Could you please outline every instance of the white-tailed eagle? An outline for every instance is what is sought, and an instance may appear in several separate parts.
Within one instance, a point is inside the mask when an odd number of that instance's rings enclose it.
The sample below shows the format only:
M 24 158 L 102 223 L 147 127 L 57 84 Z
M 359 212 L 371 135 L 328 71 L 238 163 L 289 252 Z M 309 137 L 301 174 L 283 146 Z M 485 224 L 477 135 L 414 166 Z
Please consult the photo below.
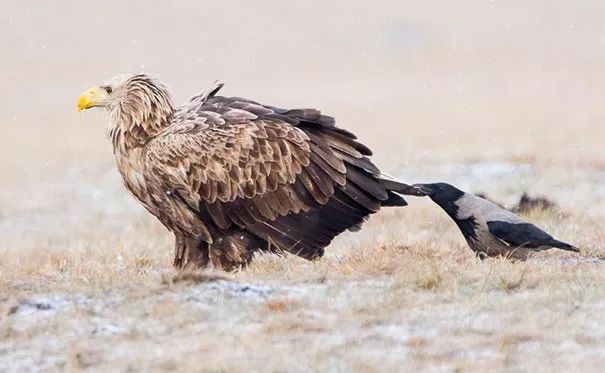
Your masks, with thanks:
M 358 229 L 367 217 L 384 206 L 403 206 L 407 204 L 400 194 L 423 195 L 419 190 L 385 175 L 369 160 L 370 149 L 356 140 L 356 135 L 335 125 L 334 119 L 314 109 L 282 109 L 241 98 L 216 96 L 223 84 L 216 83 L 207 91 L 192 98 L 180 107 L 176 107 L 166 86 L 156 78 L 143 74 L 112 79 L 109 83 L 85 91 L 78 100 L 78 110 L 102 106 L 109 112 L 109 134 L 119 170 L 126 186 L 139 201 L 175 235 L 174 267 L 195 266 L 199 267 L 212 266 L 230 270 L 249 264 L 255 251 L 289 252 L 310 260 L 321 257 L 333 238 L 344 231 Z

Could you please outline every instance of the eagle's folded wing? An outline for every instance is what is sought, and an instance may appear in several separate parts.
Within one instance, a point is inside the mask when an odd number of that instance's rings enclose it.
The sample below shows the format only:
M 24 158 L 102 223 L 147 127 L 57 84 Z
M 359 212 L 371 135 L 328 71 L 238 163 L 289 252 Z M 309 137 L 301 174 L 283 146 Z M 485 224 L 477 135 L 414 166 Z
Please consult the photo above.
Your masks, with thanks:
M 260 105 L 250 100 L 216 97 L 211 99 L 199 109 L 183 108 L 171 129 L 148 144 L 146 151 L 146 177 L 152 185 L 174 195 L 182 203 L 175 208 L 186 208 L 198 215 L 212 233 L 212 226 L 222 231 L 234 228 L 244 229 L 284 249 L 306 257 L 321 255 L 323 249 L 333 238 L 344 230 L 357 228 L 368 215 L 379 210 L 382 205 L 404 205 L 405 201 L 381 178 L 380 172 L 367 157 L 371 153 L 368 148 L 356 141 L 354 135 L 334 126 L 333 119 L 322 115 L 316 110 L 308 109 L 287 111 Z M 404 183 L 391 182 L 395 185 L 407 187 Z

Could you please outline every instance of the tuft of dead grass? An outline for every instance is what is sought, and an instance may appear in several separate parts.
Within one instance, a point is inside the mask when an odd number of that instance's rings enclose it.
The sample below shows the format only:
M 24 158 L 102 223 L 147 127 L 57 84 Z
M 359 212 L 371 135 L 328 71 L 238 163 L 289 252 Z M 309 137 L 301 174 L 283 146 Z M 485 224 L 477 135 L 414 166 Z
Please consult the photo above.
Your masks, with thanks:
M 176 273 L 171 273 L 163 274 L 160 282 L 164 285 L 172 285 L 181 283 L 192 284 L 202 284 L 211 282 L 222 281 L 230 281 L 231 279 L 227 274 L 216 271 L 180 271 Z
M 268 314 L 275 313 L 284 313 L 296 311 L 302 307 L 302 305 L 299 301 L 290 299 L 271 299 L 264 304 L 263 308 Z

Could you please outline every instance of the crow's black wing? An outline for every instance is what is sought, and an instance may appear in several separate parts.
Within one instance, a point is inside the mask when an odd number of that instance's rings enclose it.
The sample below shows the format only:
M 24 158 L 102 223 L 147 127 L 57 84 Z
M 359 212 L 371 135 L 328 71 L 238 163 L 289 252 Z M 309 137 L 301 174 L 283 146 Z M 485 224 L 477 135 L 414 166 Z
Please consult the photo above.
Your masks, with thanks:
M 490 233 L 511 246 L 520 247 L 535 248 L 546 245 L 552 242 L 553 238 L 552 236 L 539 228 L 529 223 L 512 223 L 501 221 L 489 221 L 487 223 Z

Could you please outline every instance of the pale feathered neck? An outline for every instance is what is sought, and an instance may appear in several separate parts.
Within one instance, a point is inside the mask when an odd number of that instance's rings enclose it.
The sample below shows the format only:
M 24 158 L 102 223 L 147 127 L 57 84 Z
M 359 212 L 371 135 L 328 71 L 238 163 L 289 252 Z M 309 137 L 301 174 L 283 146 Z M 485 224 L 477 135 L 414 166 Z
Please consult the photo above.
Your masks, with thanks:
M 114 147 L 114 151 L 124 151 L 143 146 L 151 139 L 156 136 L 170 124 L 174 110 L 172 98 L 166 86 L 157 79 L 142 74 L 130 77 L 116 88 L 108 105 L 110 118 L 109 135 Z

